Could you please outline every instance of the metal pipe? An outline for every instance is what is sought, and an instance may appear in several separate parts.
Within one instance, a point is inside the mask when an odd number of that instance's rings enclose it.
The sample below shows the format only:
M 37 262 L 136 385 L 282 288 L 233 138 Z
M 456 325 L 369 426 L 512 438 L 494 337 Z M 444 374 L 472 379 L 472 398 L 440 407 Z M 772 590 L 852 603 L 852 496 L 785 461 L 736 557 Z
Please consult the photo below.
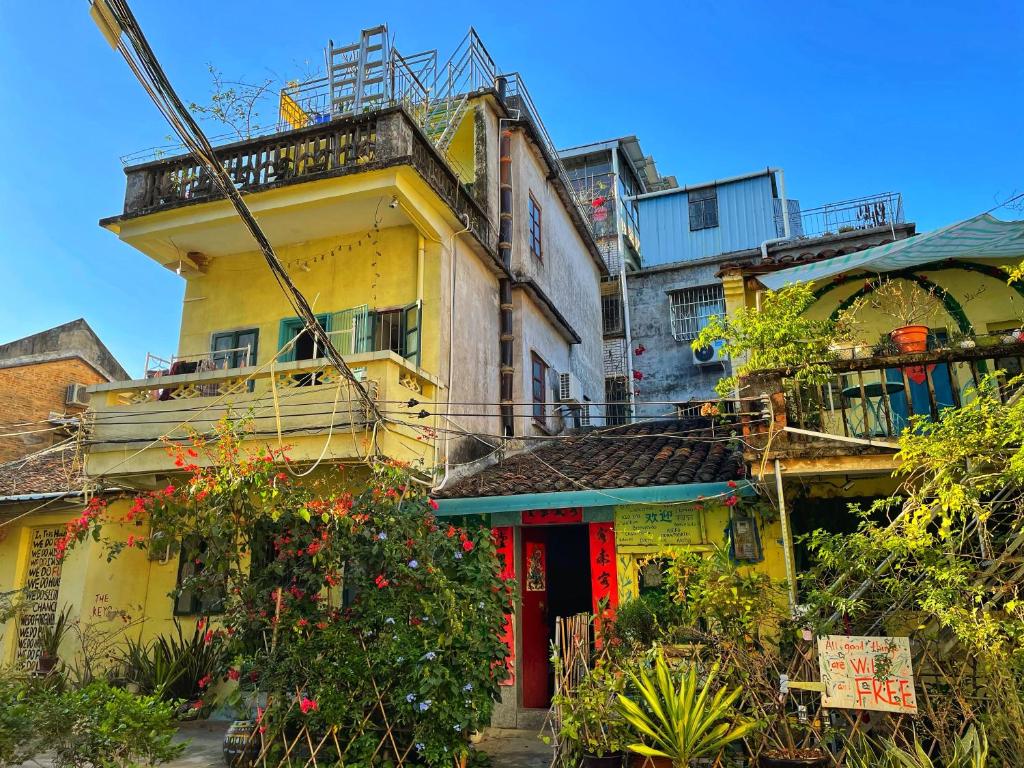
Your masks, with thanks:
M 511 437 L 515 434 L 513 402 L 514 398 L 514 350 L 512 289 L 511 280 L 506 274 L 499 278 L 499 346 L 500 386 L 499 391 L 501 431 L 504 436 Z M 511 129 L 502 129 L 499 138 L 499 211 L 498 254 L 507 272 L 511 272 L 512 262 L 513 216 L 513 193 L 511 167 Z
M 785 503 L 780 461 L 775 458 L 774 469 L 783 546 L 785 570 L 786 569 L 790 608 L 794 615 L 797 607 L 796 576 L 793 560 L 792 545 L 792 539 L 788 511 Z

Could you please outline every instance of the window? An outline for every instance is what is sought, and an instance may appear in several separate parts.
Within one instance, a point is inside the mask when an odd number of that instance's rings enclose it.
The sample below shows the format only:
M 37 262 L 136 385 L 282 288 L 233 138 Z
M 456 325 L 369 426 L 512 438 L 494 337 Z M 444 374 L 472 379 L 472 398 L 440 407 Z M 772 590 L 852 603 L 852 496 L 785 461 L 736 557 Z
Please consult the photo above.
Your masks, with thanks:
M 528 203 L 529 241 L 531 255 L 539 259 L 543 259 L 542 242 L 542 216 L 541 209 L 534 196 L 530 192 Z
M 690 231 L 719 227 L 717 192 L 716 187 L 708 187 L 701 189 L 688 191 L 689 215 L 689 227 Z
M 216 368 L 220 369 L 229 368 L 235 368 L 256 364 L 259 329 L 240 330 L 215 333 L 212 338 L 211 349 L 213 360 Z
M 533 416 L 534 420 L 543 425 L 546 419 L 546 396 L 547 374 L 548 368 L 545 362 L 535 353 L 531 353 L 532 365 L 532 384 Z
M 203 556 L 207 550 L 206 543 L 192 539 L 186 539 L 181 543 L 173 611 L 174 615 L 207 615 L 224 612 L 225 586 L 222 582 L 210 589 L 206 583 L 197 584 L 195 580 L 202 574 L 204 567 Z
M 628 391 L 626 387 L 626 379 L 622 377 L 610 377 L 605 379 L 606 421 L 607 425 L 621 425 L 626 423 L 629 412 L 629 404 Z
M 725 304 L 722 286 L 718 284 L 673 291 L 669 294 L 671 326 L 673 337 L 678 341 L 692 341 L 709 322 L 712 316 L 725 316 Z
M 601 295 L 601 300 L 603 331 L 604 335 L 616 335 L 624 333 L 622 296 L 617 291 L 616 293 Z
M 390 350 L 400 354 L 403 344 L 402 321 L 403 309 L 380 311 L 376 313 L 376 321 L 374 330 L 373 349 L 377 351 Z

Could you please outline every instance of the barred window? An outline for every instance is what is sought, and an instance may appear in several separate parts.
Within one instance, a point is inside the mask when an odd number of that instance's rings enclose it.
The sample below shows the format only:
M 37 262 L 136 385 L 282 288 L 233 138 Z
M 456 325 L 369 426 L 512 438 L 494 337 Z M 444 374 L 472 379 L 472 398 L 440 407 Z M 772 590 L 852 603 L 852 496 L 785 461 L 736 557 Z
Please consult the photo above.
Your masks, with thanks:
M 623 311 L 622 298 L 620 294 L 616 293 L 602 295 L 601 299 L 603 330 L 604 335 L 612 335 L 624 333 Z
M 697 337 L 702 329 L 708 325 L 712 316 L 725 316 L 725 304 L 722 286 L 718 284 L 678 290 L 670 293 L 670 316 L 673 337 L 678 341 L 691 341 Z
M 531 254 L 538 259 L 543 259 L 542 242 L 542 216 L 541 209 L 531 192 L 528 199 L 529 244 Z
M 714 186 L 688 191 L 689 225 L 690 231 L 694 231 L 709 228 L 719 227 L 718 212 L 717 190 Z

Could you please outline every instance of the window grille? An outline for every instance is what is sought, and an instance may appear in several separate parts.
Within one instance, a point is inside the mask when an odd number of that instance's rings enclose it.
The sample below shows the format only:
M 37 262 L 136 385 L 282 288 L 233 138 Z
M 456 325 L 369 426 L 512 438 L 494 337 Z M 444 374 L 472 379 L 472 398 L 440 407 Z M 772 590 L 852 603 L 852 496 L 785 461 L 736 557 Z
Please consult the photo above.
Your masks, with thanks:
M 690 231 L 719 227 L 717 192 L 716 187 L 706 187 L 706 188 L 688 191 L 689 227 Z
M 670 292 L 670 312 L 672 335 L 678 341 L 691 341 L 697 337 L 702 329 L 707 326 L 712 316 L 725 316 L 725 305 L 722 285 L 709 285 Z
M 528 199 L 529 246 L 531 254 L 538 259 L 543 259 L 542 242 L 542 217 L 541 208 L 531 193 Z
M 602 295 L 601 299 L 603 330 L 604 335 L 622 334 L 624 331 L 622 296 L 618 293 L 610 294 Z

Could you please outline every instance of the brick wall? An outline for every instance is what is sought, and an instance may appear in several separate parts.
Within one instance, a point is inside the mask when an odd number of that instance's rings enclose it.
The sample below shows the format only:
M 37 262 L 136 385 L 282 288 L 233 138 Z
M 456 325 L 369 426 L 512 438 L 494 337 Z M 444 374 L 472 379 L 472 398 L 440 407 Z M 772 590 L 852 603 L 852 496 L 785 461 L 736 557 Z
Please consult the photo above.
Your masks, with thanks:
M 19 426 L 25 422 L 44 422 L 52 412 L 72 415 L 82 412 L 82 408 L 65 406 L 65 394 L 67 386 L 72 383 L 85 384 L 99 383 L 107 380 L 79 358 L 0 368 L 0 435 L 17 432 L 47 429 L 51 424 L 35 423 Z M 61 432 L 48 431 L 9 437 L 0 437 L 0 463 L 12 460 L 49 446 L 64 436 Z

